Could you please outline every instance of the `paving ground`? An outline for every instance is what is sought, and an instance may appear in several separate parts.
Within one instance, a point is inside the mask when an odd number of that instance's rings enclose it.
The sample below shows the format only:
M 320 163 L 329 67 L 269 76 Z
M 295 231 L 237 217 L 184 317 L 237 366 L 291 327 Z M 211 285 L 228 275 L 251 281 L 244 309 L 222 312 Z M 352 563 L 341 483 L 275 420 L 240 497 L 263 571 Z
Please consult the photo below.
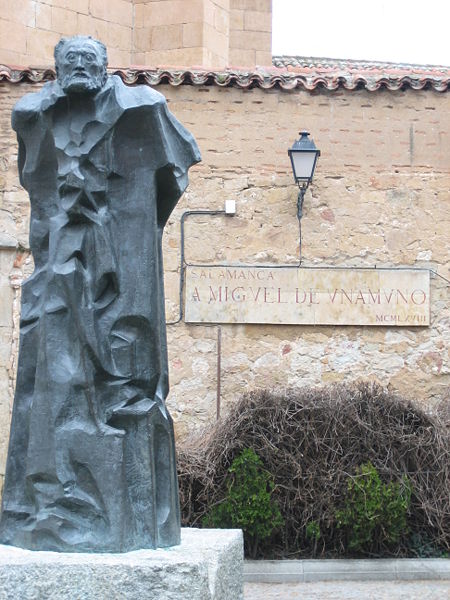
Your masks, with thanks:
M 245 583 L 244 588 L 244 600 L 450 600 L 450 581 L 446 581 L 382 582 L 328 582 L 279 584 Z

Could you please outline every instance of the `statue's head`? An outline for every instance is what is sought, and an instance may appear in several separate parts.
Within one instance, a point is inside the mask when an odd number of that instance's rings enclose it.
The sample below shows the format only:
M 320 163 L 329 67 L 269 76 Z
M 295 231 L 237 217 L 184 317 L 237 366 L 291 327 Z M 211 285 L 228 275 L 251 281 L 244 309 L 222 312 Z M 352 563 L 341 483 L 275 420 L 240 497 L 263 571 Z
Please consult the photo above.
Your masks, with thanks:
M 106 47 L 101 42 L 90 37 L 81 35 L 68 38 L 62 38 L 55 47 L 54 53 L 57 78 L 65 93 L 69 94 L 78 93 L 94 93 L 98 91 L 105 85 L 107 78 L 107 58 Z

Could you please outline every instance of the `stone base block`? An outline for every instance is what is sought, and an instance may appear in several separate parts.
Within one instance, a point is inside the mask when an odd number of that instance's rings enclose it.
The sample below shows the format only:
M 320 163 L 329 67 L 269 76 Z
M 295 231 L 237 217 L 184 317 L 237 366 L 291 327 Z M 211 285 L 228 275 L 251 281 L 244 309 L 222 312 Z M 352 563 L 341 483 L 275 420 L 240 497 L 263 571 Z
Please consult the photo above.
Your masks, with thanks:
M 24 550 L 10 546 L 0 545 L 0 600 L 194 600 L 243 600 L 243 543 L 241 530 L 218 530 L 182 529 L 181 545 L 166 549 L 142 550 L 121 554 L 102 554 L 62 553 Z

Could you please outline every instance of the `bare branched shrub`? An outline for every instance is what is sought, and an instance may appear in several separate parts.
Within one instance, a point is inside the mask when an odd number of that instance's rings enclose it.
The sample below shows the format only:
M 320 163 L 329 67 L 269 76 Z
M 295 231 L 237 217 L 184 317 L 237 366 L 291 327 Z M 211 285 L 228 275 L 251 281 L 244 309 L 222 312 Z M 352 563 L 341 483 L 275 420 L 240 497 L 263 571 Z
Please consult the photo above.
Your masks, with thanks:
M 200 526 L 203 517 L 213 505 L 221 501 L 225 494 L 227 472 L 234 458 L 245 448 L 253 448 L 276 481 L 274 496 L 280 507 L 285 523 L 283 530 L 265 549 L 265 557 L 307 556 L 311 554 L 311 544 L 306 533 L 308 524 L 320 527 L 319 553 L 331 556 L 345 553 L 343 534 L 336 526 L 336 511 L 341 508 L 349 476 L 353 476 L 357 467 L 370 460 L 385 481 L 393 481 L 407 474 L 412 486 L 411 513 L 409 517 L 410 536 L 394 548 L 382 548 L 381 553 L 402 556 L 415 554 L 408 541 L 416 533 L 421 539 L 432 540 L 434 546 L 443 550 L 450 549 L 450 433 L 444 423 L 412 404 L 373 384 L 359 384 L 355 386 L 335 386 L 324 388 L 309 388 L 281 393 L 259 391 L 245 395 L 231 410 L 227 417 L 199 436 L 179 448 L 179 473 L 183 525 Z

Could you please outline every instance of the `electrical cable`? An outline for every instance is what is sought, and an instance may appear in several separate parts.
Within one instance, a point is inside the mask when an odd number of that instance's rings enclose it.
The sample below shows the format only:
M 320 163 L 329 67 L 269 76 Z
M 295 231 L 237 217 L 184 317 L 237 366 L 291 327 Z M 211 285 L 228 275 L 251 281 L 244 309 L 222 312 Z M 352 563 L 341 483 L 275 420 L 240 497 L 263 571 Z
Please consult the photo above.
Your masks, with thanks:
M 192 266 L 185 262 L 185 238 L 184 225 L 187 218 L 192 215 L 226 215 L 225 210 L 208 210 L 188 210 L 183 213 L 180 220 L 180 272 L 179 295 L 179 315 L 176 321 L 167 321 L 165 325 L 175 325 L 182 321 L 183 315 L 183 295 L 185 276 L 185 266 Z

